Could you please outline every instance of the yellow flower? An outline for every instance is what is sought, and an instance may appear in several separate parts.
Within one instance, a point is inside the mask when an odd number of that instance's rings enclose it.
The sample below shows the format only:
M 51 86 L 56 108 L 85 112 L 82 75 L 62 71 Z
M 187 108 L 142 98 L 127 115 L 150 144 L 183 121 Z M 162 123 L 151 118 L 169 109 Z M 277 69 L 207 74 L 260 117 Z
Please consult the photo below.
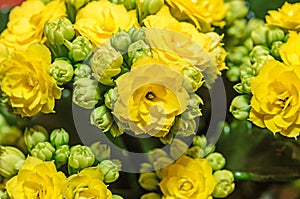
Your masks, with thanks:
M 139 62 L 144 65 L 134 67 L 131 71 L 120 76 L 116 81 L 117 86 L 118 98 L 113 107 L 113 114 L 117 117 L 120 122 L 129 126 L 130 130 L 137 134 L 147 133 L 152 136 L 159 137 L 165 136 L 169 131 L 174 122 L 176 116 L 182 113 L 186 109 L 189 97 L 187 91 L 182 87 L 183 75 L 164 65 L 158 64 L 151 64 Z
M 288 65 L 300 65 L 300 33 L 297 34 L 296 32 L 292 31 L 291 31 L 289 35 L 289 38 L 286 43 L 282 45 L 279 49 L 280 56 L 284 63 Z
M 2 61 L 3 62 L 6 58 L 7 60 L 7 58 L 9 54 L 8 50 L 4 44 L 0 43 L 0 65 Z
M 251 82 L 251 89 L 253 96 L 250 104 L 252 108 L 250 112 L 249 119 L 258 126 L 263 128 L 265 127 L 274 133 L 278 132 L 283 135 L 289 137 L 298 137 L 300 130 L 300 70 L 299 66 L 291 65 L 287 65 L 275 60 L 267 60 L 260 70 L 259 75 L 253 78 Z
M 61 98 L 61 89 L 56 84 L 55 80 L 49 75 L 49 70 L 51 63 L 51 54 L 47 47 L 41 44 L 33 44 L 26 50 L 22 50 L 16 51 L 1 64 L 0 69 L 0 74 L 1 88 L 8 96 L 10 105 L 15 109 L 16 113 L 20 114 L 23 116 L 33 116 L 40 112 L 47 113 L 53 112 L 55 100 Z
M 222 27 L 226 24 L 223 20 L 226 14 L 226 9 L 223 0 L 166 0 L 166 1 L 169 5 L 171 7 L 171 11 L 174 16 L 182 21 L 185 20 L 191 20 L 196 26 L 198 28 L 203 32 L 205 32 L 211 30 L 211 25 L 219 26 Z
M 14 199 L 18 199 L 37 198 L 44 199 L 49 198 L 62 199 L 62 190 L 63 184 L 66 179 L 65 175 L 61 172 L 57 172 L 54 162 L 44 162 L 37 158 L 29 156 L 24 162 L 22 166 L 17 175 L 10 179 L 6 184 L 6 188 L 10 198 Z
M 52 1 L 46 5 L 42 1 L 38 0 L 33 0 L 29 1 L 26 1 L 20 6 L 13 9 L 9 17 L 9 21 L 5 30 L 1 33 L 0 38 L 0 43 L 2 43 L 11 51 L 15 49 L 25 49 L 31 44 L 38 42 L 45 42 L 46 38 L 43 34 L 44 28 L 45 23 L 49 20 L 56 19 L 65 16 L 66 10 L 65 5 L 63 1 L 59 0 Z
M 193 159 L 187 156 L 183 156 L 174 163 L 163 169 L 162 176 L 162 180 L 159 185 L 161 190 L 163 194 L 163 199 L 212 199 L 211 195 L 217 183 L 215 179 L 212 174 L 212 168 L 206 159 L 202 159 L 198 158 Z
M 69 199 L 93 198 L 106 199 L 112 199 L 112 193 L 108 190 L 106 185 L 103 182 L 103 175 L 99 170 L 97 167 L 90 167 L 88 168 L 82 169 L 80 173 L 69 176 L 65 184 L 65 189 L 64 187 L 63 194 L 64 198 Z
M 268 11 L 269 16 L 266 16 L 266 21 L 268 25 L 280 27 L 288 30 L 292 30 L 299 31 L 300 29 L 300 3 L 297 3 L 291 4 L 287 2 L 285 2 L 282 7 L 277 10 L 279 11 L 274 10 Z
M 78 12 L 76 19 L 75 27 L 81 35 L 86 37 L 93 42 L 94 45 L 99 45 L 106 40 L 110 38 L 111 35 L 119 30 L 119 28 L 126 30 L 137 24 L 136 23 L 137 18 L 134 11 L 127 12 L 126 8 L 122 5 L 118 5 L 110 2 L 106 0 L 100 1 L 92 1 Z

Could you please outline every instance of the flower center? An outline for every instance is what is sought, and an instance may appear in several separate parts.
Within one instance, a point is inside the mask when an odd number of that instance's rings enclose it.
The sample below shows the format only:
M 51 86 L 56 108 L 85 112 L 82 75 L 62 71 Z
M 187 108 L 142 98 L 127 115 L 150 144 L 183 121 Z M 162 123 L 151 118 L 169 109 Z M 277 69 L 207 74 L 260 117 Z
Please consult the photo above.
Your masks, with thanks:
M 283 109 L 287 108 L 290 103 L 292 99 L 289 94 L 288 91 L 286 91 L 276 97 L 279 99 L 274 103 L 276 104 L 283 108 Z
M 156 97 L 154 93 L 150 91 L 150 92 L 147 93 L 145 97 L 149 100 L 151 100 L 155 98 Z
M 189 190 L 193 189 L 193 185 L 192 182 L 188 181 L 190 180 L 184 179 L 180 179 L 178 183 L 178 189 L 182 191 L 191 191 Z

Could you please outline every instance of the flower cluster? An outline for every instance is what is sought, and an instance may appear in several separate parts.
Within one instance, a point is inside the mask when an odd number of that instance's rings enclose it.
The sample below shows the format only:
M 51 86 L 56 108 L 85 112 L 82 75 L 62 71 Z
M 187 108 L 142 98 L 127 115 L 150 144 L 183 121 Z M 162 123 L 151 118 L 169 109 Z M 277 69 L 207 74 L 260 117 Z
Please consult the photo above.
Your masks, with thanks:
M 193 140 L 193 145 L 189 148 L 186 143 L 178 139 L 174 139 L 170 149 L 169 153 L 161 149 L 155 149 L 151 151 L 148 156 L 149 162 L 141 164 L 141 173 L 139 179 L 139 183 L 142 188 L 149 192 L 141 196 L 141 199 L 155 198 L 159 199 L 180 198 L 184 199 L 193 198 L 201 199 L 224 198 L 228 196 L 235 189 L 234 177 L 231 171 L 223 169 L 226 161 L 223 155 L 218 152 L 214 152 L 215 146 L 211 144 L 207 144 L 206 136 L 195 136 Z
M 242 120 L 248 119 L 256 125 L 260 127 L 269 129 L 273 133 L 279 133 L 288 137 L 297 137 L 299 134 L 299 124 L 300 110 L 298 104 L 299 89 L 298 84 L 300 74 L 298 70 L 299 60 L 300 55 L 298 47 L 300 39 L 297 17 L 299 17 L 299 13 L 294 10 L 299 9 L 300 3 L 293 4 L 285 3 L 279 11 L 271 10 L 266 17 L 266 23 L 260 20 L 254 18 L 249 21 L 246 28 L 256 26 L 246 37 L 244 44 L 234 47 L 228 57 L 229 62 L 232 63 L 231 71 L 228 75 L 232 81 L 241 81 L 233 87 L 240 95 L 234 98 L 231 105 L 230 110 L 235 117 Z

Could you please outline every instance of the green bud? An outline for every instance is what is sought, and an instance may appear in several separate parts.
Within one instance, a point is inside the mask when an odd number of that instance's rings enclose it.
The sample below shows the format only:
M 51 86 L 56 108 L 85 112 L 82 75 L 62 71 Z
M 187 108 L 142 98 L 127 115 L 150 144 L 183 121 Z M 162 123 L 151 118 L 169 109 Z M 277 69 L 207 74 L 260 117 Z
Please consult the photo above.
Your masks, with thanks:
M 113 77 L 117 76 L 121 71 L 121 66 L 123 62 L 123 58 L 121 54 L 113 48 L 100 48 L 96 50 L 92 59 L 92 64 L 93 76 L 101 83 L 108 86 L 114 86 L 114 82 L 112 78 Z
M 76 69 L 75 67 L 74 74 L 74 81 L 76 81 L 81 78 L 90 78 L 91 76 L 91 71 L 92 71 L 90 67 L 88 65 L 84 64 L 79 64 L 75 65 Z
M 159 194 L 154 192 L 149 192 L 151 193 L 147 193 L 143 195 L 142 195 L 140 199 L 161 199 L 162 198 L 160 194 L 159 196 Z
M 25 159 L 25 155 L 17 148 L 9 146 L 0 146 L 0 175 L 6 178 L 10 178 L 13 176 L 17 174 Z
M 236 82 L 240 80 L 240 68 L 235 66 L 231 66 L 227 71 L 226 73 L 226 77 L 230 80 L 228 81 L 235 82 Z
M 243 57 L 248 56 L 249 51 L 248 50 L 245 46 L 237 46 L 235 47 L 231 50 L 227 56 L 228 61 L 232 62 L 236 64 L 240 64 Z
M 132 10 L 136 8 L 136 0 L 124 0 L 124 6 L 125 6 L 127 10 Z
M 137 28 L 133 27 L 129 29 L 128 32 L 128 33 L 130 37 L 132 42 L 135 42 L 139 40 L 145 40 L 146 36 L 146 35 L 143 29 L 141 28 Z
M 146 16 L 155 14 L 155 13 L 159 11 L 160 9 L 164 4 L 164 0 L 145 0 L 143 1 L 137 1 L 137 5 L 139 17 L 141 20 L 145 18 Z
M 257 75 L 258 75 L 259 72 L 262 66 L 264 65 L 265 61 L 270 60 L 275 60 L 273 59 L 275 58 L 270 55 L 263 55 L 261 56 L 260 56 L 256 58 L 256 62 L 252 65 L 252 69 L 254 70 L 254 74 Z
M 250 58 L 246 57 L 244 62 L 240 67 L 240 78 L 242 79 L 246 77 L 251 77 L 255 76 L 255 70 L 253 70 L 253 66 L 250 61 Z
M 233 23 L 236 19 L 240 19 L 245 18 L 249 11 L 249 9 L 246 4 L 245 1 L 230 1 L 225 3 L 225 6 L 227 10 L 226 15 L 226 21 L 227 25 L 229 25 Z
M 158 179 L 156 175 L 156 173 L 152 172 L 148 172 L 146 173 L 142 173 L 140 174 L 138 182 L 139 182 L 140 186 L 144 189 L 148 191 L 154 191 L 158 189 L 159 180 Z
M 203 104 L 203 102 L 201 98 L 196 94 L 192 93 L 191 95 L 190 93 L 190 98 L 188 100 L 188 106 L 186 110 L 182 113 L 182 116 L 184 120 L 190 120 L 202 115 L 201 110 L 199 106 L 201 105 L 199 104 Z
M 233 115 L 236 119 L 243 120 L 244 120 L 248 119 L 249 113 L 251 107 L 250 106 L 250 101 L 251 97 L 248 95 L 241 95 L 237 96 L 233 99 L 231 104 L 229 110 Z
M 198 146 L 201 148 L 205 148 L 207 144 L 207 140 L 205 135 L 200 135 L 202 136 L 196 135 L 193 139 L 193 145 Z
M 54 157 L 55 163 L 57 168 L 58 168 L 67 163 L 68 159 L 68 158 L 70 154 L 69 146 L 67 145 L 62 145 L 58 147 L 55 152 Z
M 45 25 L 44 30 L 44 32 L 50 44 L 55 45 L 62 45 L 64 42 L 64 40 L 72 40 L 75 35 L 75 31 L 71 22 L 68 18 L 63 17 L 58 19 L 48 21 Z
M 110 159 L 111 152 L 110 148 L 107 144 L 103 144 L 100 142 L 97 142 L 93 143 L 90 147 L 93 153 L 94 154 L 97 161 L 100 162 L 106 159 Z
M 218 170 L 222 169 L 225 165 L 226 161 L 222 154 L 217 152 L 214 152 L 210 154 L 205 158 L 207 159 L 209 163 L 212 167 L 213 170 Z
M 90 116 L 90 120 L 91 124 L 97 127 L 103 131 L 104 132 L 105 132 L 109 131 L 113 123 L 113 117 L 109 110 L 105 105 L 101 105 L 93 110 Z
M 249 37 L 250 37 L 252 32 L 257 29 L 257 28 L 263 26 L 264 28 L 265 24 L 264 20 L 257 18 L 251 18 L 247 23 L 245 30 L 246 31 L 246 35 L 244 36 Z
M 100 169 L 104 176 L 104 182 L 107 183 L 111 183 L 115 181 L 119 178 L 119 166 L 114 163 L 113 161 L 109 160 L 103 160 L 98 166 L 99 170 Z
M 0 198 L 3 199 L 10 199 L 8 194 L 5 190 L 1 190 L 0 188 Z
M 109 130 L 110 134 L 114 137 L 117 137 L 123 134 L 125 132 L 118 126 L 120 125 L 118 125 L 114 122 L 113 122 Z
M 70 81 L 71 81 L 72 78 L 74 73 L 73 68 L 73 67 L 68 61 L 62 60 L 56 60 L 51 64 L 50 69 L 50 74 L 56 81 L 58 85 L 62 85 Z
M 122 196 L 113 194 L 112 197 L 112 199 L 123 199 L 123 197 Z
M 31 155 L 40 159 L 44 161 L 48 161 L 52 159 L 53 155 L 54 155 L 55 149 L 49 142 L 39 142 L 31 151 Z
M 8 146 L 11 145 L 15 145 L 22 136 L 22 132 L 18 128 L 13 126 L 3 125 L 4 126 L 0 126 L 0 145 L 4 145 Z
M 150 48 L 143 40 L 139 40 L 131 44 L 128 48 L 128 55 L 130 63 L 133 63 L 140 58 L 144 56 L 151 56 L 151 53 Z
M 231 171 L 227 170 L 221 170 L 214 172 L 214 174 L 213 175 L 217 182 L 217 184 L 213 192 L 213 197 L 220 198 L 224 198 L 228 196 L 228 195 L 232 193 L 235 187 L 234 181 L 234 177 Z
M 56 148 L 63 145 L 68 145 L 69 139 L 69 133 L 67 132 L 62 128 L 60 129 L 55 129 L 51 132 L 50 137 L 50 141 L 53 147 L 54 146 Z
M 270 51 L 272 56 L 276 59 L 279 60 L 281 59 L 279 51 L 279 48 L 282 46 L 283 42 L 281 41 L 277 41 L 273 42 L 271 47 L 271 51 Z
M 4 116 L 1 114 L 0 115 L 0 129 L 2 129 L 2 127 L 9 126 L 9 125 L 6 120 Z M 1 42 L 0 45 L 1 47 Z M 0 51 L 1 53 L 1 48 Z
M 92 51 L 92 47 L 93 48 L 91 43 L 86 37 L 82 36 L 78 36 L 71 42 L 64 40 L 64 44 L 69 50 L 69 52 L 68 57 L 75 62 L 77 62 L 85 60 Z
M 193 146 L 186 151 L 185 154 L 185 155 L 189 156 L 193 158 L 203 158 L 205 154 L 203 149 L 199 146 L 195 145 L 197 146 Z
M 249 50 L 247 51 L 251 51 L 253 48 L 254 44 L 252 39 L 251 38 L 247 38 L 244 42 L 244 46 Z
M 70 150 L 70 155 L 68 159 L 68 166 L 69 172 L 70 174 L 75 173 L 85 168 L 89 167 L 93 165 L 95 161 L 95 157 L 90 147 L 86 146 L 78 145 L 74 145 L 76 146 L 72 146 Z
M 34 125 L 33 127 L 27 128 L 25 130 L 24 135 L 25 143 L 27 146 L 29 153 L 33 147 L 39 143 L 42 142 L 48 141 L 49 137 L 47 130 L 42 126 L 40 125 Z
M 74 82 L 73 98 L 73 102 L 79 106 L 87 109 L 91 109 L 95 107 L 95 106 L 101 98 L 100 90 L 98 86 L 98 82 L 94 80 L 92 80 L 88 78 L 81 78 Z
M 187 136 L 194 135 L 196 130 L 197 125 L 196 124 L 195 120 L 187 119 L 186 119 L 183 117 L 176 117 L 175 120 L 175 122 L 171 129 L 171 132 L 174 134 L 182 135 L 183 136 Z
M 76 10 L 78 10 L 82 7 L 86 5 L 87 3 L 91 1 L 92 0 L 66 0 L 66 3 L 74 7 L 75 7 Z
M 168 157 L 168 153 L 167 155 L 166 151 L 163 150 L 158 148 L 156 148 L 148 152 L 148 158 L 150 162 L 150 163 L 154 163 L 158 158 L 163 157 Z
M 206 156 L 214 152 L 216 147 L 214 147 L 216 146 L 212 144 L 208 144 L 204 149 L 204 156 Z
M 153 162 L 153 166 L 157 176 L 159 177 L 157 178 L 161 178 L 162 176 L 162 169 L 167 166 L 173 163 L 174 161 L 168 157 L 167 156 L 163 156 L 161 157 L 160 157 Z
M 179 139 L 173 139 L 173 141 L 170 147 L 170 155 L 173 159 L 177 159 L 184 154 L 187 149 L 188 149 L 188 145 L 184 142 Z
M 204 81 L 203 80 L 203 76 L 201 72 L 195 67 L 187 67 L 183 69 L 183 73 L 184 77 L 183 86 L 188 92 L 194 92 L 198 90 L 202 85 Z
M 153 166 L 149 163 L 141 163 L 140 173 L 152 172 L 151 171 L 153 170 Z
M 242 38 L 244 35 L 245 30 L 247 22 L 245 19 L 238 19 L 234 21 L 232 26 L 228 28 L 227 33 L 228 35 L 238 38 Z
M 269 45 L 270 46 L 271 46 L 273 42 L 278 41 L 283 41 L 285 36 L 285 32 L 280 28 L 269 28 L 267 32 L 267 41 Z
M 112 109 L 113 105 L 117 99 L 118 97 L 118 95 L 116 87 L 115 88 L 108 90 L 104 95 L 104 100 L 105 98 L 104 102 L 107 108 Z
M 266 47 L 261 45 L 256 45 L 258 46 L 255 46 L 252 50 L 249 55 L 250 59 L 251 62 L 253 63 L 257 61 L 258 57 L 262 56 L 266 56 L 270 54 L 270 50 Z
M 128 48 L 131 43 L 131 39 L 129 34 L 125 31 L 123 30 L 119 30 L 119 32 L 113 34 L 110 38 L 110 40 L 111 46 L 122 53 L 126 53 Z
M 258 27 L 251 32 L 251 38 L 253 41 L 255 45 L 261 45 L 266 46 L 267 44 L 267 36 L 268 28 L 265 26 L 260 26 Z

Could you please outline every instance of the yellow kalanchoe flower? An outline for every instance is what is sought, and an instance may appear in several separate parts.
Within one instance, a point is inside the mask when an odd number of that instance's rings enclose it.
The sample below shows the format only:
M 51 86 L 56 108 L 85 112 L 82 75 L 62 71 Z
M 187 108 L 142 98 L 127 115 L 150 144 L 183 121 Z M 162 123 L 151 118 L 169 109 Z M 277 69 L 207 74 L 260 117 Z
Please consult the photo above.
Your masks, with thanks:
M 193 159 L 187 156 L 183 156 L 172 164 L 166 167 L 162 171 L 162 180 L 159 185 L 161 190 L 163 194 L 163 199 L 173 199 L 177 198 L 184 199 L 212 199 L 211 195 L 217 183 L 215 179 L 212 174 L 212 168 L 206 159 L 202 159 L 198 158 Z
M 166 0 L 171 9 L 172 14 L 181 21 L 188 20 L 192 21 L 196 26 L 198 28 L 203 32 L 210 31 L 212 25 L 223 27 L 225 23 L 224 19 L 226 14 L 226 9 L 223 0 Z
M 57 19 L 66 15 L 66 10 L 64 2 L 60 0 L 56 0 L 52 1 L 46 5 L 42 1 L 38 0 L 32 0 L 30 1 L 26 1 L 19 6 L 14 8 L 11 12 L 7 26 L 7 28 L 1 33 L 0 38 L 0 43 L 4 44 L 7 48 L 11 51 L 15 49 L 25 49 L 31 44 L 38 42 L 45 42 L 46 38 L 43 34 L 45 24 L 48 20 Z
M 253 96 L 250 104 L 252 108 L 250 112 L 249 119 L 258 126 L 263 128 L 267 128 L 275 134 L 278 132 L 283 135 L 289 137 L 298 137 L 300 130 L 300 80 L 300 69 L 299 65 L 287 65 L 275 60 L 267 60 L 260 70 L 259 75 L 253 78 L 251 82 L 251 89 Z
M 288 65 L 300 65 L 300 33 L 297 34 L 296 32 L 292 31 L 291 31 L 289 35 L 289 38 L 287 42 L 281 46 L 280 46 L 279 50 L 280 56 L 284 63 Z
M 144 65 L 134 67 L 131 71 L 120 76 L 116 81 L 117 86 L 118 98 L 113 107 L 113 114 L 117 117 L 120 122 L 129 126 L 130 130 L 137 134 L 145 133 L 157 137 L 164 137 L 169 131 L 174 122 L 176 116 L 182 113 L 186 109 L 189 97 L 187 91 L 182 87 L 183 75 L 164 65 L 156 64 L 140 63 Z
M 49 75 L 49 70 L 51 63 L 51 55 L 49 49 L 45 46 L 41 44 L 33 44 L 25 50 L 16 51 L 0 65 L 0 74 L 1 88 L 8 96 L 10 105 L 14 108 L 15 112 L 24 116 L 33 116 L 40 112 L 47 113 L 53 112 L 55 100 L 61 98 L 61 89 L 56 84 L 55 80 Z
M 106 40 L 110 38 L 111 35 L 119 30 L 119 28 L 127 30 L 137 24 L 137 18 L 134 11 L 128 12 L 124 6 L 125 5 L 118 5 L 110 2 L 106 0 L 100 1 L 92 1 L 79 11 L 76 17 L 75 29 L 83 36 L 87 37 L 91 41 L 92 41 L 95 46 L 99 45 Z
M 76 199 L 87 198 L 112 199 L 112 193 L 108 190 L 106 185 L 103 182 L 104 177 L 97 167 L 90 167 L 84 169 L 80 171 L 80 173 L 69 176 L 64 186 L 63 195 L 65 199 Z
M 272 10 L 267 13 L 270 15 L 266 16 L 266 21 L 268 25 L 280 27 L 285 29 L 290 30 L 300 31 L 300 3 L 297 3 L 291 4 L 287 2 L 285 2 L 282 7 L 277 10 Z
M 37 158 L 29 156 L 24 162 L 22 166 L 17 175 L 10 179 L 6 184 L 6 188 L 9 195 L 11 199 L 22 199 L 33 198 L 46 199 L 50 198 L 61 199 L 63 198 L 62 193 L 63 184 L 66 179 L 65 175 L 61 172 L 57 172 L 55 165 L 53 161 L 49 162 L 44 162 Z

